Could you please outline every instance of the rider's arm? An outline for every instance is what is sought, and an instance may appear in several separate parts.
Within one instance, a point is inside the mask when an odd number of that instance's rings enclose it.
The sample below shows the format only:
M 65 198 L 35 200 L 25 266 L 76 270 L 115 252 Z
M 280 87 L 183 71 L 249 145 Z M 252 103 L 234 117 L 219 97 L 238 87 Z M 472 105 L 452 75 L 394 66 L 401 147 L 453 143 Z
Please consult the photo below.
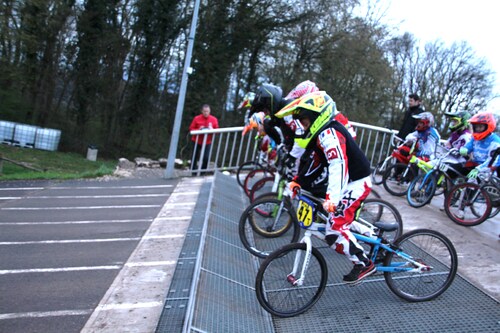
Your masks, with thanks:
M 345 140 L 342 133 L 336 131 L 332 128 L 326 128 L 318 137 L 318 145 L 324 154 L 328 168 L 328 176 L 327 197 L 325 198 L 336 204 L 341 201 L 343 190 L 348 182 L 349 178 L 347 158 Z

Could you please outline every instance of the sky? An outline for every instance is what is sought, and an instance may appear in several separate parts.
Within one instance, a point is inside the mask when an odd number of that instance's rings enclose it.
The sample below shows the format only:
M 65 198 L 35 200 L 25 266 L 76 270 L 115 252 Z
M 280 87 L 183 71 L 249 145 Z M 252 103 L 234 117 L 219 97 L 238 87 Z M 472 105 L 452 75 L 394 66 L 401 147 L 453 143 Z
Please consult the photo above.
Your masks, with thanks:
M 475 52 L 479 58 L 483 58 L 490 64 L 491 68 L 496 74 L 496 85 L 493 92 L 499 96 L 488 104 L 488 111 L 500 112 L 500 2 L 493 0 L 477 0 L 471 1 L 453 0 L 379 0 L 379 6 L 387 10 L 383 21 L 391 26 L 399 26 L 400 33 L 409 32 L 423 42 L 431 42 L 441 38 L 448 46 L 455 42 L 466 41 Z

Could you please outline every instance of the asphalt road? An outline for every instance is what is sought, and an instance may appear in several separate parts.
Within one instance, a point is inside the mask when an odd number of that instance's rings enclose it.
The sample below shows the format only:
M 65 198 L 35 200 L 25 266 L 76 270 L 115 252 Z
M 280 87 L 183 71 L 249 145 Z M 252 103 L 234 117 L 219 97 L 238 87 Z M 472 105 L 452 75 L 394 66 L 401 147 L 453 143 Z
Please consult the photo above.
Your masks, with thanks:
M 150 179 L 90 180 L 56 182 L 39 181 L 23 182 L 0 182 L 0 332 L 80 332 L 152 223 L 176 187 L 178 179 L 169 180 L 158 178 Z

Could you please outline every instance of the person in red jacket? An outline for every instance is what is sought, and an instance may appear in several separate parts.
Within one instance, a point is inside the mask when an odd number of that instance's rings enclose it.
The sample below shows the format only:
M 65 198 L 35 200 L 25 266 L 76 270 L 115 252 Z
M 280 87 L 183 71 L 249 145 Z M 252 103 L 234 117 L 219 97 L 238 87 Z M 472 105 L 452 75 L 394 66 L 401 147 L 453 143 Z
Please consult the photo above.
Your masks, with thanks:
M 206 170 L 208 165 L 209 158 L 211 145 L 213 137 L 213 134 L 205 135 L 201 134 L 192 136 L 192 140 L 194 144 L 194 149 L 195 155 L 192 162 L 191 167 L 192 171 L 197 169 L 201 166 L 199 164 L 200 156 L 203 152 L 201 167 L 202 170 Z M 201 114 L 194 117 L 189 128 L 190 131 L 197 130 L 210 129 L 214 129 L 219 128 L 218 120 L 215 116 L 211 115 L 211 109 L 208 104 L 204 104 L 201 108 Z M 205 139 L 206 135 L 205 147 L 203 147 L 203 143 Z

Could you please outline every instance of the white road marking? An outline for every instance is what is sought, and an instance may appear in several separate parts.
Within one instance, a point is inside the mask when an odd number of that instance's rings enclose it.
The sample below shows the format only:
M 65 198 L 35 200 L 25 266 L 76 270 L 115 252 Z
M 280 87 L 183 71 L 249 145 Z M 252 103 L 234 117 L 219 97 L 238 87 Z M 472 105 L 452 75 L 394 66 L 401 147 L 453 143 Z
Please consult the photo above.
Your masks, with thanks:
M 99 266 L 77 267 L 72 267 L 50 268 L 44 268 L 22 269 L 0 270 L 0 275 L 13 274 L 39 273 L 47 273 L 66 272 L 79 271 L 102 270 L 117 270 L 123 267 L 120 265 L 110 265 L 106 266 Z
M 0 242 L 0 245 L 22 245 L 45 244 L 59 244 L 82 243 L 89 243 L 112 242 L 131 241 L 135 241 L 143 239 L 162 239 L 181 238 L 185 235 L 177 234 L 170 234 L 168 235 L 148 236 L 140 237 L 118 238 L 96 239 L 57 240 L 30 241 L 6 242 Z
M 89 314 L 94 310 L 90 309 L 84 310 L 70 310 L 54 311 L 38 312 L 34 312 L 12 313 L 0 314 L 0 320 L 10 319 L 27 318 L 40 318 L 44 317 L 65 316 L 80 316 Z

